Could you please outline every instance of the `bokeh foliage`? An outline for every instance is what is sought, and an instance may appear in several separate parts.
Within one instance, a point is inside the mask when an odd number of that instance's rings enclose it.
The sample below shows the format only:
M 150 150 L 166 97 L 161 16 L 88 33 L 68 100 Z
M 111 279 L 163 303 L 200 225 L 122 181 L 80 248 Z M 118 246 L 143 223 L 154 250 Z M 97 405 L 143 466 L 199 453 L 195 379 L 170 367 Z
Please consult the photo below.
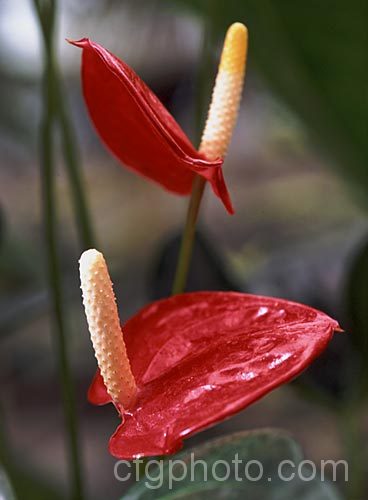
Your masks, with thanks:
M 368 66 L 366 61 L 368 4 L 363 0 L 353 0 L 349 2 L 342 0 L 311 0 L 307 2 L 288 0 L 273 2 L 269 0 L 212 0 L 208 2 L 201 0 L 176 0 L 177 4 L 193 11 L 204 17 L 210 16 L 219 36 L 223 35 L 229 23 L 236 21 L 244 22 L 248 26 L 250 34 L 249 64 L 254 65 L 274 91 L 295 112 L 301 117 L 309 129 L 311 136 L 331 160 L 330 164 L 355 187 L 368 207 L 368 118 L 368 94 L 367 90 Z

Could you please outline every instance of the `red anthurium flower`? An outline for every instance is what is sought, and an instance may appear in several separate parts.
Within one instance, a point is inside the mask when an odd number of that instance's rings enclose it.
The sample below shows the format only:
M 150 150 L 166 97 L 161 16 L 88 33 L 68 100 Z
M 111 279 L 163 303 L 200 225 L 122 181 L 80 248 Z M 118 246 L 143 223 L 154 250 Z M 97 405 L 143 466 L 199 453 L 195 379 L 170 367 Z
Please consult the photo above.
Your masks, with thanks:
M 275 388 L 297 376 L 323 351 L 338 326 L 337 322 L 315 309 L 284 300 L 231 292 L 201 292 L 179 295 L 150 304 L 139 312 L 124 325 L 121 333 L 113 292 L 103 256 L 95 250 L 88 250 L 81 257 L 81 280 L 87 317 L 96 354 L 100 368 L 93 381 L 88 394 L 90 402 L 101 405 L 113 401 L 122 416 L 122 423 L 111 438 L 109 448 L 114 456 L 127 459 L 138 457 L 173 453 L 181 447 L 183 439 L 240 411 Z
M 194 176 L 197 174 L 209 181 L 215 194 L 220 198 L 229 212 L 234 213 L 222 172 L 223 155 L 226 151 L 236 119 L 244 76 L 247 34 L 245 27 L 239 23 L 235 23 L 228 32 L 220 67 L 213 99 L 212 112 L 210 107 L 209 119 L 199 151 L 195 149 L 181 128 L 155 95 L 129 66 L 98 44 L 86 38 L 70 42 L 82 49 L 82 77 L 84 97 L 92 120 L 98 133 L 110 151 L 124 164 L 140 174 L 158 183 L 171 192 L 184 195 L 190 193 Z

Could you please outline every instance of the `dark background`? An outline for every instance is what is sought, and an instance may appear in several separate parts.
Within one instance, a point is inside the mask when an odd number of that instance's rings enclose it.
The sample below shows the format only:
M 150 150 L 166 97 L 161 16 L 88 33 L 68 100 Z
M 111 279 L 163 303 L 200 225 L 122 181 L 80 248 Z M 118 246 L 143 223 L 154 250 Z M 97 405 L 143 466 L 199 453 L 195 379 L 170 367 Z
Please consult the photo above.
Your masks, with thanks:
M 346 442 L 354 442 L 344 434 L 346 411 L 356 417 L 357 441 L 366 452 L 368 425 L 366 393 L 368 275 L 366 255 L 368 183 L 367 98 L 367 4 L 362 1 L 239 0 L 215 1 L 60 1 L 58 12 L 58 59 L 82 161 L 86 192 L 99 248 L 109 263 L 123 320 L 152 298 L 167 294 L 177 247 L 176 240 L 183 224 L 187 202 L 121 168 L 100 143 L 89 122 L 80 89 L 80 51 L 65 42 L 65 38 L 91 37 L 128 62 L 160 97 L 195 143 L 199 94 L 203 87 L 201 49 L 204 25 L 211 23 L 211 57 L 207 77 L 211 86 L 215 76 L 214 67 L 227 26 L 234 21 L 244 22 L 250 30 L 249 64 L 239 120 L 223 170 L 237 213 L 231 218 L 209 191 L 203 204 L 200 221 L 201 240 L 190 281 L 191 288 L 238 289 L 297 300 L 320 308 L 338 319 L 349 334 L 335 340 L 329 350 L 298 384 L 281 388 L 241 414 L 194 439 L 199 440 L 231 430 L 276 426 L 291 431 L 304 446 L 307 457 L 313 460 L 347 458 Z M 32 3 L 27 0 L 0 0 L 0 368 L 2 431 L 20 467 L 63 490 L 67 486 L 63 418 L 45 278 L 38 141 L 42 93 L 40 85 L 43 62 L 42 42 Z M 86 390 L 96 367 L 82 310 L 76 265 L 82 249 L 77 238 L 67 179 L 60 154 L 57 170 L 58 233 L 68 317 L 68 339 L 76 388 L 89 499 L 116 498 L 126 488 L 112 477 L 114 460 L 107 452 L 107 440 L 118 422 L 113 407 L 93 408 L 86 401 Z

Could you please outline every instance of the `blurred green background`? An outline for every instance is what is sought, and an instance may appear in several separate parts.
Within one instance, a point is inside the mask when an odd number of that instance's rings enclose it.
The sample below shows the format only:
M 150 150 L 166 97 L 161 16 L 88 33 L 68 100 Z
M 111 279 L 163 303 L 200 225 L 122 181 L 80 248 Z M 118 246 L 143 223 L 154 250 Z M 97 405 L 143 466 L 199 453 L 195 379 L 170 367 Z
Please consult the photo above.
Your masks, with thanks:
M 204 198 L 199 228 L 206 243 L 196 254 L 193 288 L 237 288 L 256 293 L 278 295 L 319 307 L 338 319 L 350 335 L 335 340 L 330 349 L 297 386 L 283 387 L 241 414 L 194 439 L 202 441 L 212 435 L 263 426 L 289 429 L 304 446 L 308 457 L 315 460 L 357 456 L 356 443 L 367 453 L 368 421 L 366 398 L 368 378 L 368 220 L 368 185 L 367 2 L 363 1 L 218 0 L 120 0 L 60 0 L 57 5 L 56 52 L 63 83 L 63 101 L 68 109 L 83 168 L 85 190 L 97 244 L 111 268 L 123 320 L 153 297 L 166 294 L 176 239 L 183 224 L 187 200 L 175 196 L 121 168 L 100 143 L 88 119 L 80 88 L 80 52 L 64 41 L 89 36 L 129 63 L 159 96 L 194 142 L 215 75 L 215 66 L 227 26 L 236 20 L 247 24 L 250 34 L 247 76 L 239 119 L 224 169 L 237 214 L 230 218 L 214 196 Z M 2 449 L 0 461 L 9 461 L 9 448 L 26 485 L 30 474 L 67 495 L 67 460 L 61 399 L 50 322 L 50 308 L 46 285 L 39 147 L 39 132 L 44 94 L 41 83 L 44 61 L 43 42 L 32 0 L 0 0 L 0 358 Z M 80 300 L 77 262 L 83 246 L 78 239 L 70 186 L 63 159 L 63 136 L 55 133 L 57 233 L 67 317 L 67 337 L 76 391 L 88 499 L 117 498 L 125 488 L 112 478 L 114 459 L 107 453 L 107 440 L 118 421 L 113 408 L 96 409 L 87 404 L 85 394 L 95 366 Z M 210 33 L 210 48 L 205 61 L 201 50 L 205 25 Z M 363 499 L 362 463 L 357 464 L 356 480 Z M 55 494 L 41 490 L 31 498 L 56 498 Z

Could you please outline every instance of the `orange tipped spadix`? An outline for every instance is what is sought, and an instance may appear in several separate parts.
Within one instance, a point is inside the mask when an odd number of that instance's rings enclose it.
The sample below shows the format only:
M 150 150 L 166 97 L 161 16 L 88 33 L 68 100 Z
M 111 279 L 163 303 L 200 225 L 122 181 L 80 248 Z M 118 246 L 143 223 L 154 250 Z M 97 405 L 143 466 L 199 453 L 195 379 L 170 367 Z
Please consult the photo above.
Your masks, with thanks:
M 199 150 L 210 160 L 225 156 L 228 148 L 236 121 L 241 97 L 245 73 L 247 48 L 248 44 L 248 32 L 246 27 L 240 23 L 234 23 L 227 31 L 218 72 L 207 119 Z
M 104 257 L 101 253 L 93 249 L 84 252 L 80 259 L 80 270 L 81 286 L 85 311 L 95 354 L 106 389 L 114 402 L 121 405 L 125 408 L 129 408 L 134 402 L 137 390 L 135 380 L 131 370 L 121 329 L 114 292 Z

